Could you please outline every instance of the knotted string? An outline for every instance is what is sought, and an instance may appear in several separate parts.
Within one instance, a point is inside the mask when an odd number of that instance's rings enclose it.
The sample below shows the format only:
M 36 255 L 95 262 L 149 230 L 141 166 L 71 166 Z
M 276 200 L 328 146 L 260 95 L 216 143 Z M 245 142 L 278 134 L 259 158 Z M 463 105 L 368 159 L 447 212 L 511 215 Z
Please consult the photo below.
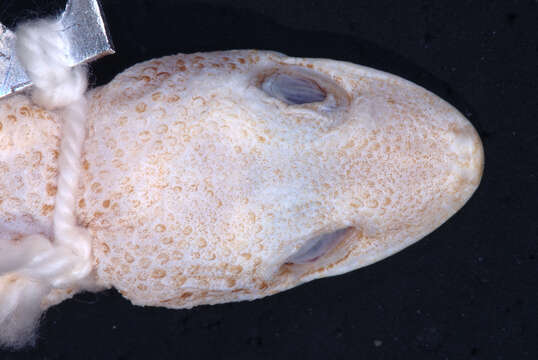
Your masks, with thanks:
M 58 160 L 57 192 L 53 217 L 54 242 L 41 235 L 31 235 L 16 241 L 0 242 L 0 344 L 13 347 L 20 347 L 32 340 L 32 335 L 43 310 L 41 305 L 43 300 L 53 289 L 64 288 L 82 289 L 85 285 L 90 283 L 89 276 L 92 268 L 91 255 L 91 239 L 86 229 L 77 226 L 75 214 L 75 196 L 80 174 L 80 162 L 82 147 L 86 132 L 87 101 L 84 95 L 87 87 L 87 72 L 83 66 L 70 67 L 68 63 L 69 44 L 63 35 L 62 27 L 57 19 L 33 21 L 19 26 L 16 31 L 16 54 L 33 84 L 32 98 L 35 103 L 47 109 L 58 111 L 63 122 L 60 150 Z

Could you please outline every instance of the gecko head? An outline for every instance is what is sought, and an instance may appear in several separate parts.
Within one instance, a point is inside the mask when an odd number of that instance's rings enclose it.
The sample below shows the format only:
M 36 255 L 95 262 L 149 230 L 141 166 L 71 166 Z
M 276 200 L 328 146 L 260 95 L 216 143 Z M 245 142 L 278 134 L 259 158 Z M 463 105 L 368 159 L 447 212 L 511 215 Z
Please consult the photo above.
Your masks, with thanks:
M 93 95 L 101 104 L 90 120 L 94 134 L 109 133 L 121 146 L 122 160 L 137 161 L 138 167 L 124 167 L 121 182 L 114 175 L 114 161 L 100 164 L 101 193 L 86 192 L 86 218 L 94 234 L 113 252 L 96 247 L 97 273 L 103 282 L 116 286 L 135 303 L 179 307 L 256 298 L 275 293 L 314 279 L 344 273 L 383 259 L 429 234 L 462 207 L 479 185 L 483 166 L 483 150 L 479 137 L 470 122 L 451 105 L 421 87 L 393 75 L 340 61 L 290 58 L 273 52 L 238 51 L 170 57 L 136 66 Z M 115 195 L 122 192 L 124 205 L 108 218 L 116 235 L 102 225 L 108 212 L 92 224 L 90 208 Z M 117 150 L 107 150 L 107 136 L 90 136 L 87 156 L 92 163 Z M 138 80 L 151 67 L 154 78 Z M 131 240 L 127 243 L 116 240 L 123 231 Z M 135 186 L 124 179 L 141 179 Z M 130 95 L 118 100 L 128 87 Z M 165 72 L 170 75 L 159 81 L 159 74 Z M 104 105 L 103 98 L 117 99 Z M 124 116 L 131 111 L 136 121 Z M 127 257 L 130 264 L 120 264 Z
M 467 119 L 451 105 L 425 89 L 396 76 L 357 65 L 335 61 L 288 58 L 275 55 L 262 64 L 252 85 L 245 93 L 246 97 L 257 97 L 258 101 L 249 101 L 251 111 L 262 115 L 257 122 L 260 134 L 266 134 L 272 145 L 268 172 L 260 171 L 259 190 L 253 197 L 271 217 L 259 216 L 262 228 L 269 222 L 272 234 L 260 243 L 272 251 L 261 274 L 269 291 L 276 291 L 317 278 L 344 273 L 383 259 L 422 238 L 442 224 L 466 203 L 479 184 L 483 169 L 483 148 L 476 131 Z

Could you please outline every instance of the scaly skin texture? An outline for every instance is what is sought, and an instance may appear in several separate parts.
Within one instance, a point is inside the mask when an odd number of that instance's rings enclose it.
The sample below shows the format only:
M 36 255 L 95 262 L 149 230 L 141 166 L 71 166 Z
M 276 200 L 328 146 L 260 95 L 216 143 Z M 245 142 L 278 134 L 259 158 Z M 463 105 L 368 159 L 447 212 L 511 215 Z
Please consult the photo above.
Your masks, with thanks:
M 181 308 L 264 297 L 314 279 L 348 272 L 386 257 L 429 234 L 463 206 L 478 186 L 484 166 L 482 145 L 472 125 L 452 106 L 422 88 L 393 75 L 351 64 L 328 60 L 290 58 L 278 53 L 248 50 L 172 56 L 137 64 L 116 77 L 110 84 L 93 90 L 89 95 L 88 135 L 84 145 L 83 172 L 77 197 L 77 214 L 80 223 L 92 233 L 96 285 L 116 288 L 135 304 Z M 5 179 L 0 186 L 0 241 L 13 241 L 24 235 L 39 232 L 51 236 L 60 127 L 57 115 L 38 108 L 22 95 L 0 101 L 0 176 Z M 327 95 L 325 102 L 292 106 L 263 92 L 260 83 L 275 71 L 299 74 L 315 80 Z M 345 228 L 345 235 L 322 256 L 305 264 L 291 264 L 288 260 L 313 237 Z M 71 295 L 69 289 L 52 293 L 44 303 L 44 308 Z

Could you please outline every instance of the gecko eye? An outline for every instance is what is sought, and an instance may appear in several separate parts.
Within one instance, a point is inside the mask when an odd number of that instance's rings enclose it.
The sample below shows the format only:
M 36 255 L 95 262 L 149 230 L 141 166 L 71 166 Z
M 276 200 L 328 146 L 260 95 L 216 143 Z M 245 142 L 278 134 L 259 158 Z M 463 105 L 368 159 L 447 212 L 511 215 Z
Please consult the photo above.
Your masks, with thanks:
M 298 105 L 324 101 L 326 97 L 325 91 L 313 80 L 300 75 L 293 74 L 279 73 L 277 72 L 265 78 L 261 86 L 262 90 L 267 94 L 284 102 L 290 105 Z
M 297 66 L 283 66 L 277 69 L 268 69 L 262 72 L 257 78 L 257 85 L 264 93 L 270 97 L 278 100 L 296 109 L 309 109 L 323 113 L 325 117 L 330 113 L 336 114 L 345 109 L 349 103 L 349 98 L 346 91 L 335 81 L 325 74 Z M 298 107 L 294 107 L 294 105 L 305 105 Z
M 340 229 L 331 233 L 324 234 L 314 237 L 306 242 L 301 248 L 286 261 L 287 264 L 304 264 L 313 262 L 324 255 L 336 246 L 339 242 L 345 238 L 351 228 L 350 226 L 346 228 Z

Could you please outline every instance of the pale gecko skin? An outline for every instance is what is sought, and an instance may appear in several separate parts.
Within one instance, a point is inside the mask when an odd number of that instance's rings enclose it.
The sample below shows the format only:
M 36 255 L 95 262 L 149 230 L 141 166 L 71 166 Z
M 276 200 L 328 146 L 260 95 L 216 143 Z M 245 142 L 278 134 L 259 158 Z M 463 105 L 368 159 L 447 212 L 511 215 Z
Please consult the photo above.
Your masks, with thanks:
M 79 223 L 92 233 L 95 285 L 101 288 L 114 287 L 135 304 L 177 308 L 261 298 L 318 278 L 344 273 L 378 261 L 412 244 L 437 228 L 465 204 L 480 183 L 483 166 L 483 147 L 475 129 L 454 107 L 421 87 L 393 75 L 361 66 L 332 60 L 291 58 L 275 52 L 244 50 L 169 56 L 137 64 L 117 76 L 112 82 L 89 92 L 88 134 L 84 145 L 83 166 L 76 208 Z M 40 233 L 51 236 L 60 134 L 59 116 L 34 105 L 26 94 L 0 100 L 0 241 L 14 241 L 25 235 Z M 260 84 L 274 72 L 298 74 L 314 80 L 327 95 L 325 101 L 293 106 L 263 92 Z M 309 239 L 341 229 L 346 229 L 320 257 L 302 264 L 289 261 Z M 43 303 L 43 309 L 73 295 L 79 289 L 68 289 L 51 293 Z

